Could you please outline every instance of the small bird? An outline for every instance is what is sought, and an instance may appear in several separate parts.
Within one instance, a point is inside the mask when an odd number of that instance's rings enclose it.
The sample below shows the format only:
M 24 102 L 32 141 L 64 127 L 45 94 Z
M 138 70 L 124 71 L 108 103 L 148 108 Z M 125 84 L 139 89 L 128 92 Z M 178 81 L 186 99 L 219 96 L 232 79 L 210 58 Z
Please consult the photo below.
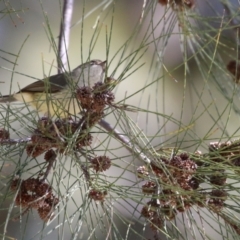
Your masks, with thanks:
M 76 99 L 75 92 L 78 87 L 88 86 L 92 87 L 95 83 L 104 81 L 104 75 L 106 67 L 106 61 L 96 60 L 92 60 L 79 66 L 70 72 L 66 72 L 54 75 L 35 82 L 23 88 L 18 92 L 11 95 L 0 96 L 0 103 L 16 102 L 17 101 L 22 102 L 28 104 L 32 106 L 39 112 L 52 116 L 62 117 L 66 117 L 70 115 L 75 115 L 81 112 L 81 107 L 79 104 L 79 100 Z

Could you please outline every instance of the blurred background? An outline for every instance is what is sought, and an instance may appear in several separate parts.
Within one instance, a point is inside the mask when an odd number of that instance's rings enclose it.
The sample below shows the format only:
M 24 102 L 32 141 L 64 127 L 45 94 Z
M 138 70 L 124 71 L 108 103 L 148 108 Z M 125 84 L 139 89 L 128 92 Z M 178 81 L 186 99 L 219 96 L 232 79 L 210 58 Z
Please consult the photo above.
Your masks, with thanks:
M 239 137 L 239 116 L 233 111 L 232 107 L 210 78 L 203 78 L 194 58 L 188 62 L 188 70 L 184 65 L 185 57 L 182 50 L 185 40 L 179 33 L 179 25 L 176 14 L 171 11 L 165 12 L 165 7 L 157 3 L 153 11 L 146 12 L 142 20 L 143 1 L 135 0 L 127 0 L 115 1 L 114 7 L 110 5 L 104 9 L 108 1 L 94 0 L 90 1 L 75 1 L 72 22 L 77 23 L 82 19 L 83 15 L 87 16 L 85 20 L 72 27 L 68 52 L 69 70 L 90 59 L 108 60 L 108 75 L 119 79 L 127 64 L 127 60 L 120 65 L 119 60 L 123 49 L 119 52 L 124 43 L 129 40 L 124 56 L 128 56 L 142 45 L 141 56 L 134 67 L 133 72 L 120 83 L 115 90 L 116 102 L 126 99 L 124 103 L 164 114 L 178 120 L 177 124 L 161 116 L 157 117 L 148 113 L 129 112 L 127 113 L 151 141 L 152 145 L 171 147 L 177 147 L 191 151 L 200 150 L 206 150 L 208 143 L 215 139 L 225 139 L 229 136 Z M 0 77 L 0 90 L 2 95 L 16 92 L 21 88 L 35 81 L 57 73 L 56 55 L 49 40 L 49 27 L 56 42 L 59 33 L 61 17 L 60 1 L 42 1 L 12 0 L 0 2 L 1 9 L 14 8 L 16 12 L 2 14 L 0 21 Z M 43 230 L 43 225 L 36 213 L 31 212 L 21 219 L 22 225 L 10 220 L 7 227 L 8 236 L 17 239 L 71 239 L 71 226 L 77 227 L 78 222 L 77 218 L 65 224 L 63 228 L 56 225 L 55 221 Z M 107 175 L 124 174 L 123 178 L 117 181 L 118 186 L 132 184 L 129 179 L 134 180 L 134 166 L 130 166 L 131 171 L 126 171 L 126 166 L 134 159 L 117 141 L 111 140 L 111 148 L 120 148 L 114 151 L 115 156 L 128 156 L 115 161 L 116 166 L 107 171 Z M 196 9 L 189 13 L 189 19 L 195 28 L 199 22 L 193 20 L 194 11 L 212 17 L 212 22 L 207 22 L 216 29 L 220 27 L 221 21 L 215 21 L 214 17 L 223 15 L 223 7 L 218 0 L 208 3 L 201 1 L 196 2 Z M 126 205 L 120 200 L 114 205 L 129 221 L 133 221 L 131 214 L 131 200 Z M 76 205 L 72 204 L 82 194 L 75 190 L 68 200 L 64 199 L 69 216 L 76 211 Z M 30 124 L 26 119 L 25 124 L 20 125 L 16 120 L 14 124 L 16 131 L 12 136 L 17 138 L 19 132 L 28 134 Z M 234 36 L 231 31 L 223 33 L 223 40 L 234 45 Z M 6 176 L 15 171 L 14 167 L 8 166 L 2 170 L 2 174 Z M 113 126 L 118 120 L 114 114 L 109 114 L 106 118 Z M 225 57 L 226 62 L 235 51 L 231 51 L 228 55 L 218 47 L 217 52 Z M 119 230 L 124 233 L 127 228 L 118 218 Z M 83 230 L 77 239 L 87 239 L 87 232 Z M 99 134 L 94 139 L 97 146 L 104 137 Z M 189 56 L 197 50 L 197 43 L 194 48 L 187 50 Z M 232 79 L 230 75 L 224 84 L 232 86 Z M 92 43 L 93 36 L 97 37 L 91 52 L 89 47 Z M 106 37 L 111 35 L 111 40 L 108 47 L 106 43 Z M 189 36 L 194 38 L 201 37 L 201 32 Z M 0 220 L 4 223 L 7 213 L 0 216 Z M 158 41 L 158 37 L 165 32 L 166 37 Z M 69 169 L 73 168 L 71 164 L 63 163 Z M 142 226 L 136 222 L 136 228 L 142 230 Z M 211 230 L 212 226 L 205 226 L 205 230 Z M 8 208 L 11 202 L 6 202 L 5 207 Z M 136 216 L 140 219 L 140 214 L 136 210 Z M 99 19 L 98 29 L 94 27 Z M 213 238 L 219 236 L 213 231 Z M 22 162 L 27 157 L 23 153 Z M 175 33 L 169 38 L 170 31 Z M 136 166 L 141 164 L 135 159 Z M 75 180 L 67 179 L 74 184 Z M 59 191 L 64 193 L 64 187 Z M 146 40 L 145 34 L 150 35 Z M 107 57 L 107 48 L 110 54 Z M 187 129 L 187 133 L 181 129 Z M 25 178 L 29 175 L 24 173 Z M 138 35 L 134 36 L 137 31 Z

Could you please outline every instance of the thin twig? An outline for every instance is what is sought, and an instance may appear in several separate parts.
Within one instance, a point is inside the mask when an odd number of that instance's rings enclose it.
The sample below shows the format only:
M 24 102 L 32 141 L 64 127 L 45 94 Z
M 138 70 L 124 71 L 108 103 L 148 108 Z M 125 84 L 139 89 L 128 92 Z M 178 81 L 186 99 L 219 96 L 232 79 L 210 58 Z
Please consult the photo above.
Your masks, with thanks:
M 31 142 L 31 138 L 27 138 L 25 139 L 8 139 L 0 140 L 0 145 L 11 145 L 18 144 L 27 143 Z
M 53 150 L 51 150 L 52 156 L 51 156 L 49 160 L 48 158 L 48 165 L 43 177 L 41 180 L 41 182 L 44 182 L 48 176 L 50 172 L 53 167 L 53 163 L 54 163 L 57 157 L 57 155 L 55 151 Z
M 90 187 L 92 185 L 91 180 L 91 179 L 88 169 L 85 165 L 82 164 L 81 167 L 82 170 L 86 180 Z
M 64 71 L 64 67 L 66 66 L 67 62 L 67 51 L 69 44 L 70 35 L 70 31 L 72 15 L 73 10 L 74 0 L 64 0 L 63 10 L 62 15 L 62 19 L 61 23 L 59 39 L 58 50 L 58 73 L 60 73 Z
M 117 128 L 112 127 L 108 122 L 103 119 L 101 119 L 98 123 L 99 125 L 107 131 L 115 136 L 115 138 L 122 142 L 127 149 L 132 153 L 137 154 L 142 160 L 148 164 L 152 162 L 142 151 L 132 144 L 130 140 L 116 129 Z

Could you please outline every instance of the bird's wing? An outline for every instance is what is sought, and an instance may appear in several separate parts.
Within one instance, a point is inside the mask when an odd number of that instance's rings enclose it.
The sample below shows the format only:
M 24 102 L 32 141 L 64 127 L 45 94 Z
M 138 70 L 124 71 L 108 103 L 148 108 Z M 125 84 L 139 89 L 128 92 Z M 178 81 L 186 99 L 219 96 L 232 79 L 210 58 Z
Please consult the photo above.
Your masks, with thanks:
M 46 92 L 52 93 L 60 91 L 68 84 L 68 80 L 69 76 L 67 76 L 67 73 L 63 73 L 61 74 L 57 74 L 49 77 L 42 80 L 37 81 L 23 88 L 20 92 Z

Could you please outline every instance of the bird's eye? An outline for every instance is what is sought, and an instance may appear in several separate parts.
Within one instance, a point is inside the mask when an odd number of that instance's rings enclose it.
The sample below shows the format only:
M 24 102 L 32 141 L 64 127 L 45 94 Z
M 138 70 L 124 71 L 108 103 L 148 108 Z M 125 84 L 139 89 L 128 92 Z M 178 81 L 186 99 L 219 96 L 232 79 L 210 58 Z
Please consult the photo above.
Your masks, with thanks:
M 100 65 L 102 61 L 98 60 L 92 60 L 91 63 L 91 65 Z

